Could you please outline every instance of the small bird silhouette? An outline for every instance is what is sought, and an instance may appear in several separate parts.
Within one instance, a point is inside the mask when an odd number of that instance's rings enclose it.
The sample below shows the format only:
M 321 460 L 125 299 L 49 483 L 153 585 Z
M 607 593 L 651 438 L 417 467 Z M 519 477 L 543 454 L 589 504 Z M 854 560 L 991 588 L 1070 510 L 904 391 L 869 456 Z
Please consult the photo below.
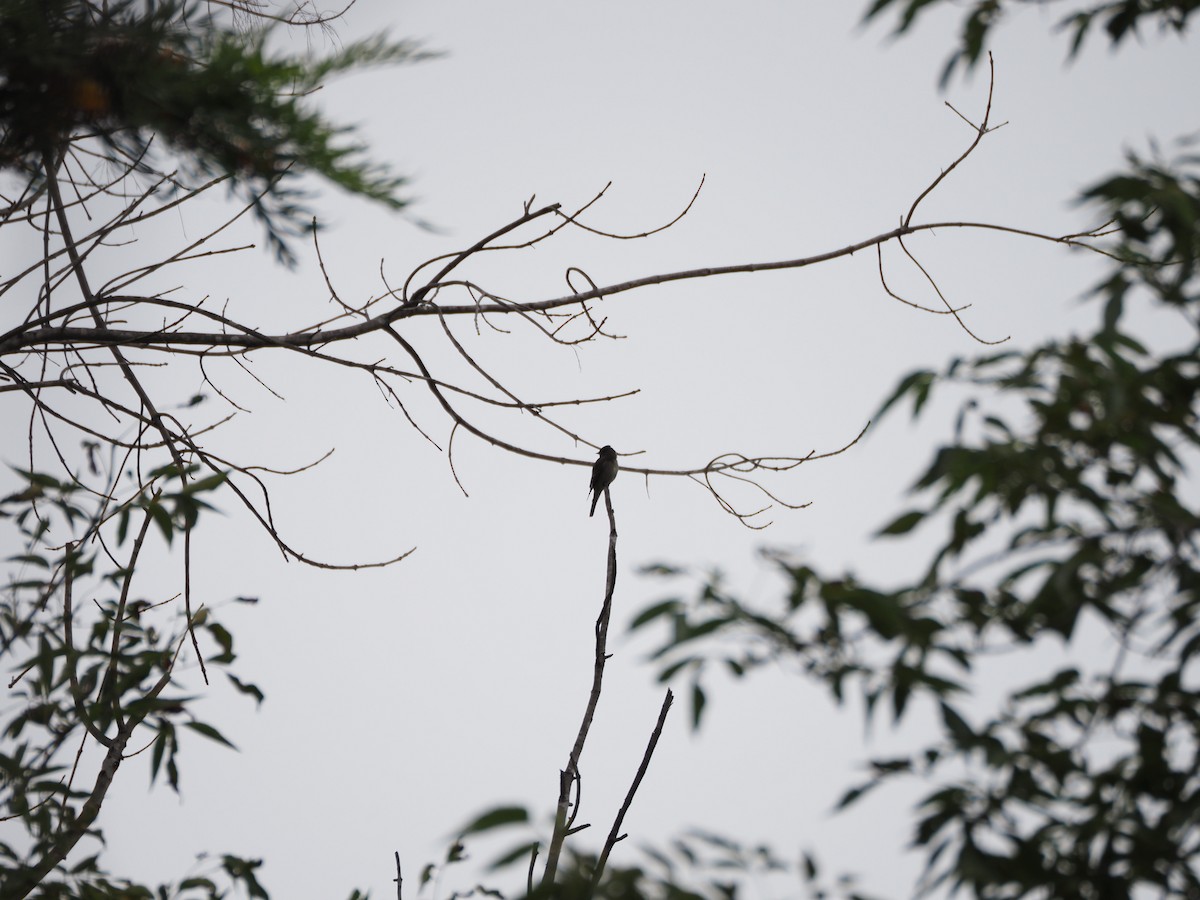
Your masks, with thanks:
M 600 496 L 613 482 L 618 472 L 617 454 L 612 447 L 606 445 L 599 450 L 599 456 L 592 469 L 589 492 L 594 492 L 589 517 L 593 516 Z

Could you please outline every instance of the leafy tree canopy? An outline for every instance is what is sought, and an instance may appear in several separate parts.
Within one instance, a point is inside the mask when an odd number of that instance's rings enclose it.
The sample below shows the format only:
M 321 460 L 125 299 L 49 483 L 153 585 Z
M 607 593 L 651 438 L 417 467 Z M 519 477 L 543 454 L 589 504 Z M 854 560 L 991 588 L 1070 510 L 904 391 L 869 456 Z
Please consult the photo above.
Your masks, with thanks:
M 1190 16 L 1200 8 L 1198 0 L 1106 0 L 1065 4 L 1058 0 L 971 0 L 967 3 L 952 3 L 956 7 L 967 7 L 962 20 L 959 45 L 949 56 L 942 75 L 943 84 L 949 80 L 960 66 L 969 71 L 984 58 L 992 30 L 1006 17 L 1025 7 L 1034 6 L 1052 7 L 1058 12 L 1065 6 L 1071 6 L 1070 12 L 1060 13 L 1058 30 L 1066 32 L 1070 37 L 1069 54 L 1073 58 L 1097 29 L 1102 29 L 1114 47 L 1139 33 L 1139 27 L 1144 25 L 1183 34 L 1186 30 Z M 895 29 L 898 34 L 906 33 L 929 11 L 946 4 L 946 0 L 873 0 L 864 17 L 869 21 L 893 12 L 897 19 Z
M 348 138 L 348 129 L 330 123 L 306 104 L 306 97 L 332 75 L 367 66 L 417 60 L 428 56 L 413 42 L 393 42 L 381 37 L 348 45 L 332 55 L 319 59 L 283 56 L 269 49 L 273 29 L 259 24 L 239 30 L 230 18 L 214 16 L 207 3 L 172 0 L 151 3 L 129 0 L 103 4 L 78 0 L 8 0 L 0 5 L 0 166 L 21 169 L 37 177 L 45 157 L 56 159 L 71 138 L 90 132 L 102 140 L 111 164 L 150 173 L 163 169 L 167 155 L 185 179 L 227 178 L 238 197 L 253 207 L 280 259 L 291 262 L 287 239 L 309 223 L 300 177 L 313 173 L 348 191 L 399 209 L 405 205 L 400 193 L 404 179 L 365 159 L 363 146 Z

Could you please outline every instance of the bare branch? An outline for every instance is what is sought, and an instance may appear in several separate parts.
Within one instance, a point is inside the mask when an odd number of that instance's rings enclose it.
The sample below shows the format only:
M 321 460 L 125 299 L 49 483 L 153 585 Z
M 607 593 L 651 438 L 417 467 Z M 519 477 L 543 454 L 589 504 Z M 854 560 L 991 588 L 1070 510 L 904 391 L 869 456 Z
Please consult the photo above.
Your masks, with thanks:
M 964 221 L 949 221 L 900 227 L 833 250 L 789 260 L 699 268 L 647 276 L 568 295 L 524 303 L 402 306 L 356 325 L 321 331 L 304 330 L 271 336 L 243 326 L 239 334 L 177 331 L 173 332 L 67 327 L 16 329 L 0 338 L 0 354 L 55 345 L 93 344 L 99 346 L 148 347 L 178 347 L 185 346 L 302 349 L 350 340 L 378 331 L 402 319 L 432 315 L 443 316 L 546 311 L 577 305 L 589 300 L 616 295 L 659 284 L 737 274 L 797 269 L 844 257 L 910 235 L 939 230 L 960 229 L 996 231 L 1086 249 L 1106 256 L 1105 252 L 1085 240 L 1101 235 L 1101 230 L 1058 236 L 998 224 Z
M 988 95 L 984 115 L 980 125 L 976 127 L 952 107 L 949 107 L 975 130 L 975 138 L 963 153 L 922 191 L 913 202 L 907 214 L 901 222 L 906 226 L 910 224 L 919 204 L 940 185 L 942 181 L 970 155 L 979 144 L 983 137 L 991 130 L 988 126 L 993 98 L 995 81 L 994 62 L 989 50 L 989 84 Z
M 553 832 L 547 853 L 547 859 L 542 881 L 543 890 L 553 885 L 562 848 L 578 810 L 568 814 L 571 785 L 580 781 L 579 763 L 600 698 L 607 655 L 607 639 L 617 572 L 616 557 L 617 530 L 610 492 L 606 487 L 605 496 L 610 528 L 609 534 L 605 593 L 595 625 L 595 647 L 593 661 L 593 679 L 582 721 L 566 765 L 560 772 L 560 785 Z
M 630 807 L 637 790 L 646 773 L 673 701 L 673 692 L 668 689 L 640 765 L 623 803 L 615 819 L 598 860 L 592 876 L 591 887 L 594 892 L 600 881 L 610 853 L 617 842 L 625 837 L 620 832 L 624 818 Z

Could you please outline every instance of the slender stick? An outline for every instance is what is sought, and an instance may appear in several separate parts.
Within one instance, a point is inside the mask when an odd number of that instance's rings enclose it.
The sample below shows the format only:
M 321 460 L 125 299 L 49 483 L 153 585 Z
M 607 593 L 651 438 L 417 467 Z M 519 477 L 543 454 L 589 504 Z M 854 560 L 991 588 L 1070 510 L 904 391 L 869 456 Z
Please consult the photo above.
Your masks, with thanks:
M 584 715 L 566 767 L 560 771 L 559 791 L 554 828 L 548 850 L 542 885 L 547 888 L 554 883 L 559 857 L 575 816 L 568 814 L 572 784 L 577 783 L 580 777 L 578 765 L 600 697 L 604 670 L 607 657 L 606 646 L 616 575 L 616 549 L 617 533 L 610 491 L 606 487 L 605 496 L 610 525 L 606 590 L 601 610 L 595 624 L 595 648 L 592 685 Z
M 623 820 L 646 772 L 660 736 L 668 713 L 673 701 L 673 692 L 668 688 L 655 726 L 648 743 L 641 763 L 624 801 L 615 819 L 593 873 L 591 885 L 593 893 L 598 885 L 610 853 L 617 842 L 625 837 L 620 831 Z

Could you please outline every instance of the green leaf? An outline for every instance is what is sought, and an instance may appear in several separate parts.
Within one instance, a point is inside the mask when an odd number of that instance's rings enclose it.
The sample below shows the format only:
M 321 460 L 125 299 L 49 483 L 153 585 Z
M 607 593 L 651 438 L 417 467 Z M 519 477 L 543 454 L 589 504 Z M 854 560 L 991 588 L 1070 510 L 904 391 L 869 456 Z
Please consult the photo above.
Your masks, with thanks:
M 700 660 L 696 657 L 690 656 L 677 661 L 663 668 L 658 674 L 657 679 L 659 683 L 666 683 L 672 678 L 681 670 L 686 667 L 700 664 Z
M 227 874 L 236 882 L 241 882 L 245 888 L 249 896 L 263 900 L 269 900 L 267 893 L 258 881 L 256 875 L 256 870 L 262 866 L 262 860 L 253 859 L 245 859 L 227 854 L 222 856 L 222 865 Z
M 228 480 L 228 474 L 224 472 L 218 472 L 202 479 L 191 482 L 188 486 L 188 493 L 193 494 L 213 490 L 222 485 Z
M 1041 682 L 1012 695 L 1014 699 L 1019 700 L 1028 699 L 1049 694 L 1061 694 L 1065 689 L 1078 683 L 1080 679 L 1080 672 L 1074 666 L 1060 671 L 1047 681 Z
M 976 742 L 976 736 L 974 732 L 965 720 L 953 707 L 943 702 L 940 706 L 943 722 L 955 745 L 961 748 L 973 747 Z
M 902 380 L 894 391 L 883 403 L 872 418 L 872 421 L 878 421 L 898 401 L 908 394 L 913 395 L 913 417 L 915 418 L 928 397 L 929 392 L 936 374 L 928 370 L 919 370 L 911 373 Z
M 226 628 L 218 623 L 209 621 L 204 623 L 203 627 L 217 643 L 221 649 L 219 653 L 212 658 L 215 662 L 228 663 L 233 662 L 236 658 L 232 648 L 233 644 L 233 637 Z
M 839 811 L 855 803 L 868 793 L 883 783 L 883 779 L 878 778 L 873 779 L 851 788 L 844 792 L 835 805 L 834 810 Z
M 806 851 L 802 853 L 802 869 L 804 877 L 807 882 L 812 882 L 816 880 L 819 873 L 819 869 L 816 861 L 813 855 Z
M 174 728 L 168 723 L 164 723 L 159 729 L 156 737 L 153 743 L 151 761 L 151 783 L 155 782 L 162 763 L 169 752 L 173 754 L 174 746 Z
M 530 819 L 527 811 L 524 807 L 516 806 L 501 806 L 489 810 L 467 824 L 456 832 L 462 837 L 516 824 L 526 824 Z
M 188 728 L 216 742 L 235 750 L 237 749 L 235 745 L 227 739 L 214 727 L 205 723 L 197 721 L 188 721 L 183 723 L 184 727 Z
M 876 536 L 894 536 L 908 533 L 926 517 L 927 513 L 918 510 L 914 510 L 902 514 L 876 533 Z
M 1124 297 L 1123 293 L 1113 293 L 1105 306 L 1103 322 L 1103 330 L 1106 332 L 1115 332 L 1118 324 L 1123 312 L 1124 304 Z
M 682 605 L 678 599 L 672 598 L 647 607 L 632 620 L 628 627 L 627 631 L 633 631 L 661 617 L 675 614 L 681 611 Z
M 243 681 L 231 673 L 225 672 L 226 676 L 238 691 L 254 697 L 257 704 L 261 704 L 265 698 L 263 693 L 258 687 L 251 683 Z
M 529 860 L 534 852 L 540 848 L 540 842 L 532 841 L 518 845 L 494 859 L 487 867 L 492 870 L 498 870 L 516 862 Z
M 172 542 L 174 531 L 174 526 L 169 513 L 163 505 L 157 501 L 151 501 L 147 503 L 145 508 L 161 531 L 168 544 Z
M 685 574 L 688 570 L 686 568 L 667 564 L 662 562 L 656 562 L 641 566 L 637 570 L 637 574 L 647 576 L 674 577 Z

